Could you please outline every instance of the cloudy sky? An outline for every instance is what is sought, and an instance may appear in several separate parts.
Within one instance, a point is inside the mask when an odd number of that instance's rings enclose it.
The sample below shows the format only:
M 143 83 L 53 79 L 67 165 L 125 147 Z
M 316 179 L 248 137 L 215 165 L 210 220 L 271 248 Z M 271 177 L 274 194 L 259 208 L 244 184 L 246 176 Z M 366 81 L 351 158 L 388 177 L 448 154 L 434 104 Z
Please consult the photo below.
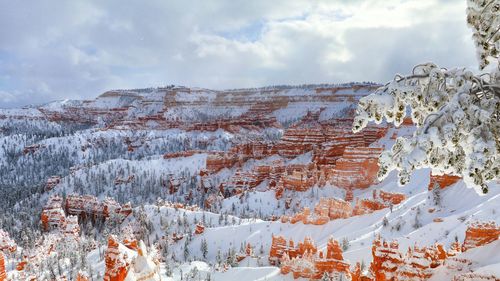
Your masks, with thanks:
M 392 78 L 395 73 L 407 73 L 417 63 L 431 61 L 446 67 L 463 66 L 475 68 L 476 63 L 470 32 L 465 23 L 465 0 L 255 0 L 169 0 L 53 1 L 49 0 L 31 1 L 0 0 L 0 107 L 19 106 L 59 99 L 73 99 L 92 98 L 109 89 L 159 86 L 171 84 L 219 89 L 285 84 L 328 83 L 355 81 L 368 81 L 383 82 Z

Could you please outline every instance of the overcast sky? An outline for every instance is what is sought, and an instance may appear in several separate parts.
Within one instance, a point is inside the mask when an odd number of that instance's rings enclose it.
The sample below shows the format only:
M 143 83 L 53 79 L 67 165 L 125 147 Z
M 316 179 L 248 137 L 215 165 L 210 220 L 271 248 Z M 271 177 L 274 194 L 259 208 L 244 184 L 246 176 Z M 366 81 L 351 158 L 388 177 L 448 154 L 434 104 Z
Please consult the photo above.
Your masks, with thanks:
M 45 102 L 58 99 L 90 99 L 109 89 L 152 87 L 172 84 L 216 89 L 263 86 L 280 84 L 331 83 L 354 81 L 386 82 L 396 73 L 408 73 L 416 63 L 431 61 L 445 67 L 464 66 L 474 68 L 476 63 L 470 31 L 465 23 L 465 0 L 326 0 L 322 1 L 304 0 L 203 0 L 151 1 L 147 0 L 77 1 L 22 1 L 0 0 L 0 108 Z

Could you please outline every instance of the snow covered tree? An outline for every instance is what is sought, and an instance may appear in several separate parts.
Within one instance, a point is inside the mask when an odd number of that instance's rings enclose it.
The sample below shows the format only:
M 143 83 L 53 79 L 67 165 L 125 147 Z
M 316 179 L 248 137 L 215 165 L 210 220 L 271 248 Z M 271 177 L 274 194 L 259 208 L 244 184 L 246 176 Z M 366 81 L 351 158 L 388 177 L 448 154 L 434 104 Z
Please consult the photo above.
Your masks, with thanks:
M 344 237 L 342 240 L 341 244 L 343 252 L 344 251 L 345 251 L 349 249 L 350 245 L 350 243 L 347 237 Z
M 434 205 L 439 206 L 441 206 L 441 190 L 440 186 L 436 183 L 433 187 L 432 192 Z
M 499 60 L 500 38 L 500 0 L 468 0 L 467 21 L 473 32 L 473 37 L 478 53 L 480 71 L 489 64 L 493 65 L 492 70 L 477 75 L 467 69 L 444 69 L 432 63 L 426 63 L 415 66 L 409 75 L 396 75 L 393 80 L 378 89 L 370 95 L 360 99 L 353 125 L 353 132 L 360 132 L 371 120 L 378 124 L 385 120 L 399 127 L 411 108 L 411 119 L 417 128 L 412 138 L 398 138 L 392 148 L 381 155 L 379 161 L 380 166 L 379 179 L 385 178 L 391 170 L 398 170 L 399 184 L 403 185 L 408 184 L 412 170 L 431 167 L 433 174 L 448 174 L 461 176 L 467 185 L 485 193 L 488 191 L 487 183 L 499 178 L 500 172 L 500 71 Z
M 208 250 L 208 244 L 206 240 L 207 239 L 202 239 L 200 247 L 200 250 L 202 253 L 203 258 L 205 259 L 207 258 Z
M 184 261 L 187 261 L 190 255 L 189 247 L 189 243 L 188 239 L 185 239 L 185 241 L 183 251 Z

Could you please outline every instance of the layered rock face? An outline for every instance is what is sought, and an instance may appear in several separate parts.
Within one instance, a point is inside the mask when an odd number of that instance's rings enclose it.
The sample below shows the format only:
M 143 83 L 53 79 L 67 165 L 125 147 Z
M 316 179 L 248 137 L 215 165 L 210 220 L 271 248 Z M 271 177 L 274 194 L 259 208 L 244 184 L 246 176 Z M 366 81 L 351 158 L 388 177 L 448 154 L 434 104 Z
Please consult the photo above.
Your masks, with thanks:
M 373 242 L 372 251 L 373 260 L 370 266 L 370 270 L 375 280 L 394 280 L 393 276 L 400 265 L 401 266 L 403 263 L 403 258 L 399 251 L 399 244 L 396 242 L 388 243 L 385 241 L 382 242 L 380 239 L 377 239 Z
M 58 228 L 64 224 L 66 217 L 64 211 L 62 207 L 63 203 L 63 199 L 57 195 L 55 196 L 51 196 L 48 200 L 42 211 L 41 218 L 42 226 L 43 230 L 47 231 L 51 229 Z
M 299 221 L 305 224 L 309 224 L 320 225 L 325 224 L 331 220 L 350 217 L 352 214 L 352 208 L 350 203 L 340 199 L 334 198 L 320 198 L 320 202 L 316 205 L 312 214 L 309 208 L 304 208 L 302 212 L 298 213 L 292 217 L 284 216 L 281 217 L 281 222 L 285 223 L 289 222 L 293 224 L 299 222 Z
M 381 189 L 379 193 L 374 189 L 372 199 L 363 199 L 357 200 L 353 210 L 353 215 L 361 215 L 368 214 L 381 209 L 388 208 L 401 202 L 405 199 L 405 195 L 401 193 L 395 193 L 385 192 Z
M 69 195 L 66 199 L 65 205 L 65 210 L 67 214 L 74 215 L 84 218 L 103 219 L 107 218 L 111 216 L 124 218 L 129 215 L 132 211 L 130 203 L 128 203 L 122 206 L 114 200 L 110 198 L 107 198 L 102 201 L 93 196 L 87 195 Z
M 462 250 L 465 251 L 469 249 L 478 247 L 492 242 L 499 239 L 500 233 L 500 226 L 498 226 L 493 222 L 475 222 L 467 228 L 465 240 L 462 247 Z
M 309 208 L 304 208 L 303 211 L 298 213 L 293 216 L 281 216 L 281 223 L 287 223 L 289 222 L 293 224 L 299 222 L 306 224 L 322 225 L 332 220 L 367 214 L 371 213 L 375 211 L 390 207 L 398 204 L 405 200 L 405 195 L 400 193 L 394 193 L 374 190 L 373 195 L 373 199 L 365 199 L 357 200 L 354 209 L 351 205 L 351 203 L 337 198 L 320 198 L 320 201 L 316 205 L 312 213 Z
M 351 216 L 352 209 L 350 203 L 336 198 L 320 198 L 319 203 L 315 206 L 314 210 L 317 215 L 321 216 L 325 216 L 329 218 L 329 220 L 333 220 L 341 218 L 347 218 Z
M 431 172 L 430 178 L 430 182 L 428 186 L 428 190 L 432 190 L 433 189 L 437 186 L 442 189 L 443 189 L 455 183 L 461 179 L 461 177 L 449 175 L 433 175 Z
M 386 192 L 382 190 L 380 190 L 379 194 L 379 198 L 384 202 L 396 205 L 400 203 L 406 199 L 406 197 L 404 194 L 400 193 L 396 193 Z M 376 199 L 376 193 L 374 193 L 374 199 Z
M 0 112 L 0 119 L 9 118 L 43 119 L 58 122 L 69 122 L 83 124 L 106 124 L 107 128 L 124 129 L 142 129 L 155 128 L 166 129 L 177 128 L 187 130 L 197 130 L 214 131 L 220 129 L 230 132 L 235 132 L 241 130 L 253 130 L 276 126 L 280 126 L 276 118 L 272 113 L 290 105 L 308 102 L 318 104 L 337 104 L 354 103 L 379 86 L 374 84 L 354 84 L 340 85 L 312 85 L 301 87 L 286 86 L 250 89 L 226 90 L 214 90 L 176 86 L 144 89 L 122 90 L 116 90 L 105 92 L 94 100 L 55 102 L 50 104 L 24 110 L 25 117 L 22 112 L 13 114 L 8 111 Z M 206 108 L 210 105 L 210 113 Z
M 284 190 L 297 191 L 301 192 L 306 191 L 316 185 L 324 186 L 327 182 L 345 189 L 360 188 L 366 188 L 375 182 L 378 169 L 378 158 L 383 148 L 365 147 L 385 134 L 387 129 L 382 127 L 375 127 L 363 134 L 355 135 L 345 128 L 347 121 L 342 119 L 335 125 L 328 123 L 322 124 L 310 121 L 302 121 L 298 126 L 287 129 L 282 139 L 275 144 L 268 144 L 260 142 L 253 142 L 235 146 L 228 152 L 209 152 L 206 161 L 206 174 L 210 175 L 216 173 L 225 168 L 241 167 L 247 161 L 251 159 L 259 159 L 276 154 L 285 157 L 294 157 L 309 152 L 313 153 L 312 163 L 285 165 L 281 163 L 274 163 L 270 165 L 258 165 L 247 171 L 238 170 L 234 176 L 222 185 L 224 197 L 233 196 L 254 188 L 265 180 L 269 180 L 269 188 L 276 190 L 276 198 L 280 198 Z M 185 156 L 178 154 L 164 156 L 169 158 L 175 156 Z M 329 126 L 341 126 L 333 131 Z M 340 132 L 346 135 L 339 137 Z
M 44 231 L 48 231 L 52 229 L 59 229 L 68 234 L 73 233 L 77 236 L 79 232 L 78 217 L 85 219 L 89 218 L 94 220 L 99 219 L 105 220 L 111 216 L 120 220 L 122 220 L 129 215 L 132 211 L 131 205 L 128 203 L 122 206 L 112 199 L 107 198 L 101 202 L 96 197 L 88 195 L 81 196 L 79 195 L 69 195 L 64 203 L 61 197 L 54 195 L 49 198 L 42 211 L 41 218 L 42 227 Z
M 5 266 L 5 259 L 4 255 L 0 250 L 0 281 L 3 281 L 7 280 L 7 276 Z
M 332 130 L 329 126 L 336 126 L 331 124 L 319 124 L 317 120 L 311 125 L 311 121 L 303 121 L 297 126 L 286 130 L 285 135 L 277 144 L 267 144 L 260 142 L 238 145 L 226 153 L 216 152 L 209 152 L 206 162 L 206 174 L 213 174 L 225 168 L 232 168 L 236 166 L 241 166 L 250 159 L 259 159 L 276 154 L 286 157 L 294 157 L 312 151 L 313 155 L 312 162 L 305 164 L 284 165 L 279 163 L 257 166 L 249 171 L 237 171 L 234 177 L 223 184 L 225 190 L 230 192 L 223 192 L 225 197 L 239 194 L 247 190 L 251 190 L 265 180 L 269 180 L 269 187 L 276 189 L 276 197 L 280 198 L 284 190 L 297 191 L 301 192 L 306 191 L 316 185 L 323 186 L 328 182 L 339 187 L 348 189 L 357 188 L 366 188 L 375 182 L 378 169 L 378 158 L 383 148 L 365 147 L 385 134 L 386 128 L 375 127 L 363 134 L 355 135 L 344 127 L 347 122 L 343 119 L 338 122 L 339 129 Z M 339 137 L 338 132 L 345 134 Z M 318 117 L 308 117 L 313 120 Z
M 378 158 L 383 150 L 382 148 L 362 147 L 347 147 L 344 151 L 344 153 L 340 159 L 336 161 L 335 167 L 332 173 L 332 183 L 338 187 L 349 188 L 366 188 L 373 184 L 376 180 L 379 167 L 378 164 Z

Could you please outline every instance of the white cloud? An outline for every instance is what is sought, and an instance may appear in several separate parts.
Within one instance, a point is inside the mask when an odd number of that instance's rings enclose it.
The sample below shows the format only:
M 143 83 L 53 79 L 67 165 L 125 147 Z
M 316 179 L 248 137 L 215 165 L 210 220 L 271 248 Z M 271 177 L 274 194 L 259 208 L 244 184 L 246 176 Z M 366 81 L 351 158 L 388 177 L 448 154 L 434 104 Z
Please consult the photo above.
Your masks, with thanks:
M 0 90 L 17 98 L 0 98 L 0 107 L 67 98 L 91 98 L 110 88 L 146 87 L 173 84 L 214 88 L 226 88 L 260 86 L 272 84 L 294 84 L 370 80 L 382 82 L 391 78 L 395 72 L 408 72 L 415 63 L 432 60 L 445 66 L 475 66 L 474 53 L 469 31 L 465 24 L 465 1 L 410 0 L 299 1 L 240 1 L 228 0 L 206 1 L 54 1 L 18 1 L 0 0 Z

